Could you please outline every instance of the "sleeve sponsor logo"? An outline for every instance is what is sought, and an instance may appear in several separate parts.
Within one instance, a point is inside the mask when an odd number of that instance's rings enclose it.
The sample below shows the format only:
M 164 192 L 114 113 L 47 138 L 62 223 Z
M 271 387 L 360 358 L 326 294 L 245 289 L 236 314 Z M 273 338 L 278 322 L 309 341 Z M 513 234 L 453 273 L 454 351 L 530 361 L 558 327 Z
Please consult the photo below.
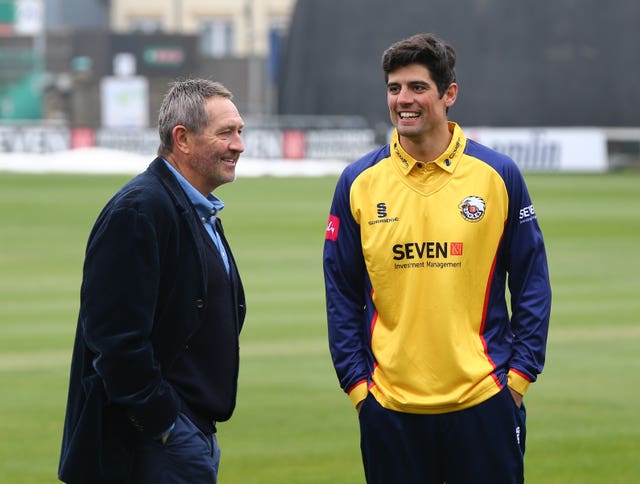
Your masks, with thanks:
M 334 215 L 330 214 L 329 217 L 327 226 L 326 231 L 326 237 L 325 235 L 326 240 L 330 240 L 334 242 L 337 240 L 340 223 L 340 218 Z
M 519 215 L 519 219 L 520 223 L 523 223 L 531 221 L 537 218 L 536 215 L 533 204 L 528 206 L 521 209 L 520 208 Z
M 472 222 L 476 222 L 482 219 L 485 213 L 486 209 L 486 203 L 481 197 L 477 196 L 468 196 L 460 202 L 458 206 L 461 214 L 465 220 Z

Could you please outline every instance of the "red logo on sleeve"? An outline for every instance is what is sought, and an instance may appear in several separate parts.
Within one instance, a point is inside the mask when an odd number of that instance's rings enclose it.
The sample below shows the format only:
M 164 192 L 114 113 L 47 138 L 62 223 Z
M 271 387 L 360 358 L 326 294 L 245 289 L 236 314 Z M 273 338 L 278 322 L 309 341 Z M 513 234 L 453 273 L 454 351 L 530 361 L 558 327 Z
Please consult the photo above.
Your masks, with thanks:
M 340 223 L 340 218 L 333 215 L 329 215 L 329 218 L 326 230 L 326 240 L 330 240 L 335 242 L 337 240 Z

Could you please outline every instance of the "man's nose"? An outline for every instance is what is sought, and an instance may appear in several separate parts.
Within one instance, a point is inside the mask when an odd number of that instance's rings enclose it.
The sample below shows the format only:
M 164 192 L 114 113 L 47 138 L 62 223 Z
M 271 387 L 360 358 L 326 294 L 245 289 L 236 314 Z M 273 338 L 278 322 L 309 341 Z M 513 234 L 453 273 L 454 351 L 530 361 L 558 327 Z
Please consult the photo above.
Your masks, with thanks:
M 240 133 L 237 133 L 233 135 L 233 136 L 229 147 L 234 151 L 241 153 L 245 150 L 243 142 Z

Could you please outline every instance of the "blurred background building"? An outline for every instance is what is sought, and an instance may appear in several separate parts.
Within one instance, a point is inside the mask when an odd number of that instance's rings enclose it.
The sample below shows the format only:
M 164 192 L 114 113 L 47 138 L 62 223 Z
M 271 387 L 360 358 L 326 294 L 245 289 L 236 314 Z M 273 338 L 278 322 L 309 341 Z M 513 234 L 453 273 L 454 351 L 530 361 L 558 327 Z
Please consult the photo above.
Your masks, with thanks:
M 525 128 L 596 127 L 606 133 L 609 151 L 633 156 L 640 151 L 640 88 L 634 80 L 640 73 L 640 3 L 620 0 L 604 8 L 598 0 L 559 0 L 534 4 L 504 0 L 459 0 L 454 4 L 445 0 L 208 0 L 0 0 L 0 147 L 7 138 L 5 125 L 35 125 L 70 130 L 71 146 L 98 145 L 146 151 L 158 140 L 154 130 L 158 107 L 170 81 L 195 75 L 221 81 L 234 92 L 236 104 L 252 129 L 246 144 L 254 156 L 300 158 L 311 156 L 334 157 L 346 152 L 349 160 L 387 138 L 389 126 L 380 61 L 383 50 L 393 42 L 417 32 L 432 30 L 451 42 L 458 51 L 459 98 L 449 116 L 464 126 Z
M 148 90 L 148 119 L 154 119 L 162 95 L 171 81 L 179 77 L 198 76 L 217 79 L 231 87 L 242 113 L 274 113 L 276 102 L 275 79 L 279 54 L 295 0 L 240 0 L 236 1 L 160 0 L 0 0 L 0 119 L 58 119 L 76 126 L 99 127 L 103 121 L 100 107 L 101 85 L 107 77 L 144 77 Z

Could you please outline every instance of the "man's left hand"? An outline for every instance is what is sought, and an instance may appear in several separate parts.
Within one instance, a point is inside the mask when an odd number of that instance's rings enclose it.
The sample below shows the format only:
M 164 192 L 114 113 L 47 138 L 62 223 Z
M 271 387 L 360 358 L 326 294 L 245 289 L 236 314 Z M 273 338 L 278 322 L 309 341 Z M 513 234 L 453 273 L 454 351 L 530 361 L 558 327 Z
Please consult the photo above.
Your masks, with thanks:
M 522 402 L 523 396 L 511 388 L 509 387 L 510 392 L 518 408 L 520 408 L 522 404 Z

